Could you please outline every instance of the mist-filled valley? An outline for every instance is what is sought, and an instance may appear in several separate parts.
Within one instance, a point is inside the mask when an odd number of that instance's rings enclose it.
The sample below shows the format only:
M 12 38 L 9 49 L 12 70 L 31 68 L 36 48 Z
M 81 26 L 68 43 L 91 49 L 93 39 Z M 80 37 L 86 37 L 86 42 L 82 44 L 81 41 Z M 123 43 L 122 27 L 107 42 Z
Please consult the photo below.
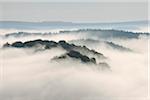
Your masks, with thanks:
M 122 22 L 122 28 L 117 30 L 118 26 L 115 28 L 116 23 L 112 28 L 107 28 L 105 29 L 97 26 L 96 28 L 89 28 L 93 25 L 86 25 L 89 27 L 81 28 L 74 26 L 79 29 L 68 29 L 60 30 L 57 32 L 48 31 L 46 32 L 37 31 L 36 29 L 28 29 L 29 31 L 20 31 L 20 29 L 13 29 L 18 31 L 9 32 L 9 26 L 0 35 L 0 81 L 0 100 L 148 100 L 147 95 L 148 97 L 148 59 L 149 53 L 148 48 L 149 44 L 148 41 L 150 32 L 146 31 L 136 31 L 141 28 L 134 27 L 131 31 L 127 29 L 123 30 L 123 28 L 132 23 L 126 23 L 124 27 Z

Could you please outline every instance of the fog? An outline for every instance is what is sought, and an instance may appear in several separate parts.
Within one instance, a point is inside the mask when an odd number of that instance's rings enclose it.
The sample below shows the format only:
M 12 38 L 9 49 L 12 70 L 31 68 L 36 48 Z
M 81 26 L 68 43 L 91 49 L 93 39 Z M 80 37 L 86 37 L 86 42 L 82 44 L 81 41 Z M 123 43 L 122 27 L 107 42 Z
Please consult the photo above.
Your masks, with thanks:
M 84 64 L 79 61 L 68 59 L 61 61 L 56 61 L 50 60 L 54 57 L 65 53 L 66 51 L 61 48 L 55 48 L 47 50 L 34 52 L 36 48 L 23 49 L 11 48 L 1 48 L 0 51 L 1 70 L 0 95 L 0 100 L 148 100 L 147 95 L 148 97 L 148 39 L 143 37 L 138 38 L 140 39 L 112 39 L 107 40 L 121 45 L 129 48 L 133 50 L 133 52 L 124 52 L 108 47 L 104 44 L 102 45 L 99 43 L 93 44 L 78 42 L 79 43 L 74 42 L 74 44 L 86 45 L 88 48 L 93 49 L 103 54 L 107 57 L 106 62 L 111 66 L 111 71 L 107 71 L 97 70 L 96 65 Z M 67 41 L 93 38 L 84 34 L 56 34 L 49 36 L 37 36 L 23 37 L 17 38 L 13 37 L 7 38 L 0 38 L 1 43 L 0 46 L 7 42 L 11 43 L 17 41 L 24 41 L 38 39 L 43 39 L 59 41 L 60 40 L 65 40 Z

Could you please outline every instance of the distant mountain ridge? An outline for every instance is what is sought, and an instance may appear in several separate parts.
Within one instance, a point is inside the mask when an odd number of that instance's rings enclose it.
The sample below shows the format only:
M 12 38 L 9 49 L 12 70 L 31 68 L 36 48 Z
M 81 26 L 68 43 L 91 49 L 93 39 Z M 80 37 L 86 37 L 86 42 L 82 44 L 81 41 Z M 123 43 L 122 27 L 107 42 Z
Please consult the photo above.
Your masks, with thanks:
M 69 41 L 69 43 L 73 43 L 78 45 L 78 44 L 82 45 L 80 44 L 85 45 L 85 44 L 94 45 L 100 45 L 104 44 L 108 47 L 110 47 L 116 50 L 119 50 L 123 52 L 123 51 L 128 52 L 133 52 L 133 50 L 131 50 L 131 49 L 115 43 L 114 42 L 110 42 L 105 40 L 106 41 L 100 40 L 102 41 L 91 39 L 78 39 L 80 40 L 75 40 Z
M 129 24 L 130 27 L 128 27 L 129 29 L 131 26 L 135 28 L 139 26 L 148 26 L 148 24 L 150 21 L 142 20 L 144 21 L 137 21 L 121 22 L 113 22 L 107 23 L 109 22 L 103 23 L 105 22 L 101 23 L 100 22 L 94 23 L 81 23 L 71 22 L 55 21 L 51 21 L 35 22 L 31 22 L 15 21 L 0 21 L 0 28 L 3 29 L 10 29 L 8 28 L 15 29 L 33 29 L 44 28 L 48 29 L 55 28 L 82 28 L 80 29 L 85 28 L 93 28 L 98 26 L 103 27 L 107 27 L 105 26 L 110 27 L 110 25 L 113 29 L 114 26 L 120 27 L 121 26 L 119 25 L 124 26 L 125 24 L 126 28 Z M 58 27 L 55 27 L 56 26 Z
M 80 34 L 84 35 L 83 34 L 88 36 L 88 35 L 94 38 L 96 38 L 96 37 L 100 39 L 105 38 L 121 38 L 128 39 L 137 38 L 135 39 L 140 38 L 138 37 L 142 35 L 145 36 L 150 36 L 150 33 L 144 33 L 136 32 L 138 33 L 134 32 L 131 32 L 119 30 L 107 29 L 108 30 L 102 29 L 80 29 L 76 30 L 72 30 L 64 31 L 66 30 L 62 31 L 59 31 L 58 34 Z M 49 36 L 53 34 L 52 32 L 44 33 L 39 33 L 41 32 L 37 33 L 21 32 L 16 32 L 14 33 L 5 34 L 4 37 L 4 38 L 13 37 L 18 37 L 33 36 Z
M 146 23 L 150 22 L 150 20 L 139 20 L 137 21 L 126 21 L 112 22 L 84 22 L 78 23 L 80 22 L 75 22 L 61 21 L 33 21 L 35 22 L 29 21 L 0 21 L 0 23 L 55 23 L 53 24 L 58 23 L 64 23 L 77 24 L 110 24 L 108 23 L 113 24 L 126 23 Z

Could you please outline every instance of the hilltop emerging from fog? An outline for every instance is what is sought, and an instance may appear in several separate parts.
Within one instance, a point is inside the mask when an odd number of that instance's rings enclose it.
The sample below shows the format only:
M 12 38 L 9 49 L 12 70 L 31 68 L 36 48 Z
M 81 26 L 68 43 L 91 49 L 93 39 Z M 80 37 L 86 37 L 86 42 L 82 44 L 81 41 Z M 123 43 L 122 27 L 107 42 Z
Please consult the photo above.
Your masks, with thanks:
M 7 43 L 2 46 L 6 48 L 6 47 L 23 48 L 36 48 L 36 51 L 46 50 L 54 48 L 60 48 L 60 47 L 64 49 L 67 53 L 64 54 L 53 58 L 52 60 L 60 60 L 67 59 L 68 57 L 70 58 L 77 59 L 84 63 L 89 63 L 99 65 L 100 67 L 104 67 L 101 69 L 109 68 L 109 65 L 107 63 L 103 62 L 98 63 L 95 58 L 106 59 L 106 58 L 103 54 L 98 52 L 94 50 L 91 50 L 85 46 L 79 46 L 72 44 L 70 44 L 65 41 L 62 41 L 64 40 L 58 42 L 45 40 L 37 39 L 39 40 L 28 41 L 24 42 L 18 41 L 11 44 Z

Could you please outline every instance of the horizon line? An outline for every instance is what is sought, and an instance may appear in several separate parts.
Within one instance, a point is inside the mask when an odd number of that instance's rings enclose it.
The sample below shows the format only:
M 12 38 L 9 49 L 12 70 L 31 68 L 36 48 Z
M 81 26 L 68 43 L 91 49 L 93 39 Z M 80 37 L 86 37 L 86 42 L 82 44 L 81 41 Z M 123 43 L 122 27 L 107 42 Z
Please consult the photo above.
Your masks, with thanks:
M 70 23 L 74 24 L 72 23 L 77 24 L 75 23 L 79 24 L 77 23 L 81 24 L 79 23 L 86 23 L 84 24 L 89 23 L 120 23 L 131 22 L 138 22 L 145 21 L 149 22 L 150 20 L 135 20 L 121 21 L 113 21 L 107 22 L 109 21 L 102 22 L 98 21 L 100 22 L 96 21 L 98 22 L 93 21 L 93 22 L 92 21 L 88 22 L 89 21 L 85 22 L 87 21 L 82 22 L 81 20 L 81 22 L 77 21 L 58 21 L 60 20 L 56 21 L 58 20 L 54 21 L 26 21 L 12 20 L 0 20 L 0 22 L 16 22 L 20 23 L 18 22 L 23 23 L 23 22 L 26 23 Z

